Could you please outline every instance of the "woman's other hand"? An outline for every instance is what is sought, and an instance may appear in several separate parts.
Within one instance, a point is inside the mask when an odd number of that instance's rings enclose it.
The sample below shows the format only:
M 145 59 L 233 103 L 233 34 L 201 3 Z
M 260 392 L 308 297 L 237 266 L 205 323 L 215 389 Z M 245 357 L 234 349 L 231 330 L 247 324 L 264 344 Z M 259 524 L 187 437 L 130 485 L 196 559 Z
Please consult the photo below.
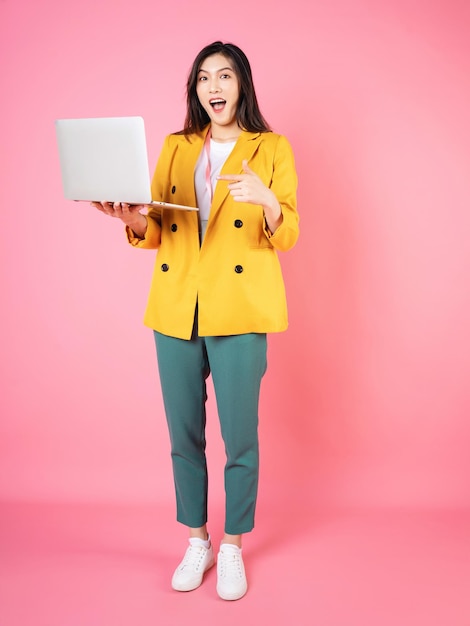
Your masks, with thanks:
M 262 206 L 269 230 L 273 233 L 282 222 L 282 213 L 280 205 L 274 193 L 266 186 L 255 172 L 249 168 L 247 160 L 243 160 L 242 165 L 244 174 L 234 175 L 223 175 L 217 176 L 218 180 L 223 180 L 229 182 L 228 188 L 233 198 L 236 202 L 246 202 Z

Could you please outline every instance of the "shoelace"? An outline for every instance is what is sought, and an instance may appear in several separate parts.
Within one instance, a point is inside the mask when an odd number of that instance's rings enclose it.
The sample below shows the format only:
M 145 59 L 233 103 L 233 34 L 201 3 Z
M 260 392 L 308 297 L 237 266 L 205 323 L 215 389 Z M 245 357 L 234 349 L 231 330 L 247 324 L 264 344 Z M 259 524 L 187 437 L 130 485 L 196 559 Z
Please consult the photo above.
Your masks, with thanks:
M 181 571 L 182 570 L 188 567 L 197 571 L 200 567 L 204 557 L 205 553 L 205 549 L 201 546 L 189 546 L 186 552 L 180 567 Z
M 227 554 L 222 552 L 219 556 L 220 570 L 221 577 L 228 579 L 240 579 L 243 577 L 241 556 L 238 554 Z

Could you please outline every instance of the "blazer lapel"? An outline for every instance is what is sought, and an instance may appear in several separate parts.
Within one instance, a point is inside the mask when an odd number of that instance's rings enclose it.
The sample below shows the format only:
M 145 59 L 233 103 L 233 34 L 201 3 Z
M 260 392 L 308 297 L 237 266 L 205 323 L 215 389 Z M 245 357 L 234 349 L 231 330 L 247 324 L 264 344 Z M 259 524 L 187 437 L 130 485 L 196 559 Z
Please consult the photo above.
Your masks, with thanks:
M 188 147 L 181 151 L 182 158 L 181 165 L 181 171 L 191 172 L 194 173 L 196 165 L 202 151 L 206 134 L 208 128 L 199 133 L 190 135 L 188 139 Z M 194 184 L 194 175 L 185 178 L 184 183 L 185 194 L 187 194 L 192 197 L 191 206 L 197 206 L 196 194 Z
M 253 133 L 242 131 L 233 149 L 222 168 L 221 174 L 243 174 L 243 170 L 242 161 L 246 159 L 249 161 L 255 153 L 260 143 L 261 133 Z M 227 181 L 218 181 L 216 186 L 211 208 L 208 227 L 209 228 L 210 223 L 218 212 L 229 193 Z

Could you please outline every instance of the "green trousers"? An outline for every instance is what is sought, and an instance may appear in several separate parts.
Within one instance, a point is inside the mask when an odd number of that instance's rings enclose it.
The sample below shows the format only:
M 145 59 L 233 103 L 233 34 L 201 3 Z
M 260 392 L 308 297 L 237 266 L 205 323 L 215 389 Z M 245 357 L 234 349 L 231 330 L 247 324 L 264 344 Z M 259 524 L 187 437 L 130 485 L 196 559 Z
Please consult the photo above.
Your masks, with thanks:
M 198 337 L 196 328 L 190 341 L 166 336 L 154 331 L 162 392 L 170 436 L 177 507 L 177 520 L 189 527 L 198 528 L 207 523 L 208 477 L 205 451 L 206 445 L 205 429 L 206 423 L 206 379 L 212 375 L 222 436 L 225 445 L 226 461 L 224 476 L 226 502 L 225 513 L 225 532 L 229 534 L 243 534 L 253 529 L 258 486 L 259 466 L 258 431 L 258 412 L 260 385 L 267 366 L 267 340 L 265 334 L 247 334 L 231 336 Z

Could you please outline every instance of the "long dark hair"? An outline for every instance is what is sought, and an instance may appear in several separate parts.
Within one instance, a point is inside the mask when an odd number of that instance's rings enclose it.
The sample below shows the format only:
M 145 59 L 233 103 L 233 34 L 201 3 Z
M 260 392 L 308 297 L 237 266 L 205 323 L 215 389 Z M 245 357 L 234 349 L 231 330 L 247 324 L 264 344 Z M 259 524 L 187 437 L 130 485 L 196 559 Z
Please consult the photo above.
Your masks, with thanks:
M 199 132 L 210 122 L 210 118 L 200 103 L 196 89 L 197 85 L 198 73 L 202 64 L 206 58 L 215 54 L 221 54 L 233 63 L 233 69 L 238 79 L 240 92 L 236 115 L 238 125 L 244 130 L 252 132 L 270 132 L 270 128 L 260 111 L 254 87 L 251 69 L 248 59 L 242 50 L 234 44 L 216 41 L 201 50 L 194 61 L 187 80 L 187 110 L 184 128 L 180 133 L 187 135 Z

